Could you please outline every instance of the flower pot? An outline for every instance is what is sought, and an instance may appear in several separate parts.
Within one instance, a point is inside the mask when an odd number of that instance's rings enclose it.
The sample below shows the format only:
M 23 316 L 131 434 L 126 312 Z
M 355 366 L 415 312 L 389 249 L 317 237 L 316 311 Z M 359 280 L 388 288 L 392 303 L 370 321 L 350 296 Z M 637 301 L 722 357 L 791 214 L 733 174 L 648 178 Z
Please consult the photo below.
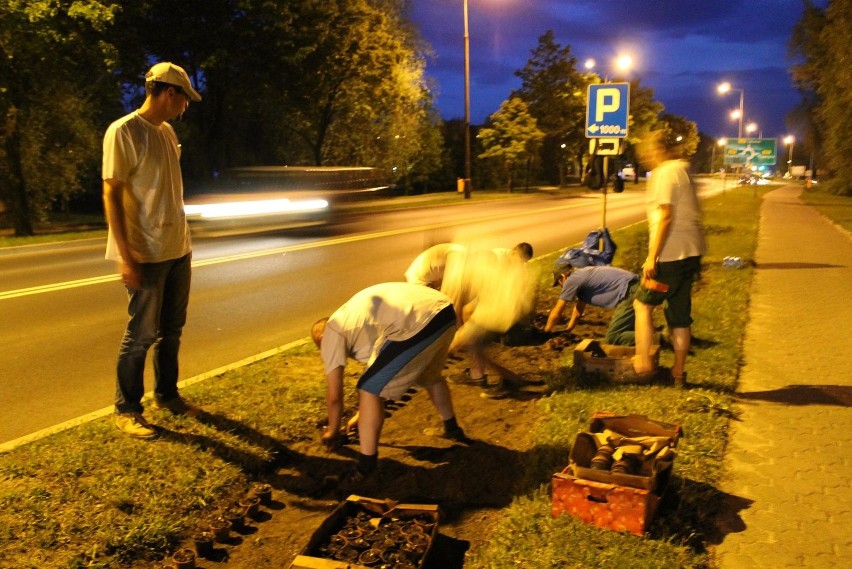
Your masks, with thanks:
M 259 510 L 260 498 L 256 496 L 253 495 L 245 497 L 239 501 L 239 506 L 244 509 L 246 516 L 254 518 L 258 514 Z
M 236 530 L 242 530 L 245 526 L 245 511 L 237 505 L 235 504 L 223 512 L 223 517 L 231 523 L 231 529 Z
M 173 554 L 172 561 L 176 569 L 195 569 L 195 564 L 196 554 L 192 549 L 184 548 L 185 549 L 180 549 Z
M 215 538 L 214 534 L 209 531 L 204 531 L 194 536 L 194 543 L 196 552 L 199 557 L 208 558 L 213 554 L 213 545 Z
M 260 499 L 261 504 L 268 506 L 271 502 L 272 492 L 272 488 L 269 484 L 263 483 L 257 483 L 253 488 L 252 493 Z
M 223 516 L 219 516 L 211 522 L 210 529 L 211 533 L 213 533 L 215 541 L 222 543 L 228 541 L 230 534 L 230 530 L 232 526 L 231 522 Z

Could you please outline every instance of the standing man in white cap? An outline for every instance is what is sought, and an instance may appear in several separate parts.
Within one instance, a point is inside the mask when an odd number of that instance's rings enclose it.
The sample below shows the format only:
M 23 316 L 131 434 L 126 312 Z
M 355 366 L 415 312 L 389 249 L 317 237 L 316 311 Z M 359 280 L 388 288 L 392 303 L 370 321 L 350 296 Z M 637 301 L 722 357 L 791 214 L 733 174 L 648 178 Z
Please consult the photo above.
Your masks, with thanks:
M 178 392 L 178 354 L 182 329 L 185 323 L 189 296 L 191 268 L 191 242 L 184 212 L 182 175 L 180 165 L 180 144 L 169 121 L 181 117 L 192 101 L 199 102 L 201 98 L 182 67 L 166 62 L 154 65 L 145 77 L 146 97 L 141 108 L 112 123 L 104 135 L 102 174 L 105 215 L 109 228 L 106 258 L 115 260 L 129 297 L 129 318 L 118 355 L 115 406 L 115 423 L 120 430 L 131 437 L 146 439 L 156 437 L 157 431 L 143 418 L 144 368 L 148 349 L 154 345 L 155 400 L 154 407 L 189 416 L 197 416 L 202 410 L 182 399 Z

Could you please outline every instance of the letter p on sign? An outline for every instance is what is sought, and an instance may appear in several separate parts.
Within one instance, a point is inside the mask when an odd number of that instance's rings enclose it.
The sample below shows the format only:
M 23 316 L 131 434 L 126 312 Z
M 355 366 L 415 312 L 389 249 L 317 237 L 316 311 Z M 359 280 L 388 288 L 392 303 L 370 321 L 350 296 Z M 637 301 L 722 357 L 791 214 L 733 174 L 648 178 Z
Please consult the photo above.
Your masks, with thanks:
M 605 113 L 609 113 L 619 110 L 621 103 L 621 94 L 618 88 L 602 88 L 597 90 L 596 94 L 595 109 L 595 122 L 603 121 Z

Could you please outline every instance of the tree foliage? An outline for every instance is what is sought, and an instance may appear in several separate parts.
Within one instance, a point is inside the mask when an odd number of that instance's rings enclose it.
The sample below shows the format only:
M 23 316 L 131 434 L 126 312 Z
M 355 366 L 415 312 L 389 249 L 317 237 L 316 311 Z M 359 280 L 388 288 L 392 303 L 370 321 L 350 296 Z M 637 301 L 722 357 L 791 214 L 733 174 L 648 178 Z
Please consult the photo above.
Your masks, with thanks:
M 521 87 L 511 94 L 524 100 L 529 106 L 529 111 L 536 119 L 545 136 L 541 146 L 541 163 L 545 165 L 544 178 L 552 182 L 564 183 L 566 166 L 570 163 L 579 175 L 583 158 L 587 154 L 588 142 L 585 136 L 585 125 L 588 85 L 603 83 L 603 79 L 593 72 L 583 73 L 576 69 L 576 60 L 572 54 L 570 45 L 563 46 L 556 42 L 554 32 L 548 31 L 539 37 L 537 45 L 523 69 L 515 72 L 522 82 Z M 629 134 L 625 159 L 636 161 L 632 146 L 656 126 L 658 115 L 664 111 L 664 106 L 653 98 L 653 89 L 641 86 L 638 78 L 630 81 L 630 101 Z
M 685 158 L 694 155 L 700 142 L 700 139 L 697 126 L 695 122 L 690 121 L 683 117 L 666 113 L 662 113 L 657 119 L 651 131 L 660 129 L 668 131 L 683 138 L 682 146 L 683 148 L 683 154 Z
M 810 0 L 806 0 L 803 16 L 794 29 L 790 44 L 791 54 L 802 58 L 803 62 L 792 69 L 794 81 L 805 93 L 805 104 L 798 110 L 810 112 L 817 129 L 811 129 L 805 141 L 812 152 L 821 156 L 832 180 L 829 186 L 834 192 L 848 195 L 852 193 L 848 180 L 852 177 L 852 162 L 848 159 L 852 153 L 852 120 L 848 111 L 852 104 L 852 92 L 848 89 L 852 82 L 852 67 L 849 63 L 852 50 L 852 5 L 848 0 L 830 1 L 824 11 Z M 821 140 L 814 134 L 820 132 Z
M 0 112 L 3 119 L 0 155 L 0 200 L 6 203 L 18 234 L 32 233 L 32 222 L 43 216 L 57 199 L 81 190 L 85 173 L 95 179 L 99 164 L 101 138 L 107 124 L 142 103 L 144 73 L 154 61 L 171 61 L 185 68 L 203 96 L 175 126 L 183 143 L 182 164 L 186 180 L 203 180 L 228 167 L 267 164 L 376 166 L 394 174 L 402 182 L 420 183 L 441 165 L 441 130 L 425 78 L 425 52 L 418 34 L 406 17 L 406 0 L 140 0 L 131 3 L 112 0 L 0 0 Z
M 515 75 L 521 79 L 521 87 L 512 93 L 510 97 L 517 97 L 526 102 L 544 136 L 541 146 L 542 153 L 540 163 L 545 166 L 544 178 L 552 182 L 563 183 L 565 157 L 576 157 L 583 153 L 586 143 L 583 126 L 585 118 L 586 98 L 586 88 L 594 76 L 580 73 L 576 68 L 576 59 L 571 53 L 570 45 L 563 46 L 556 42 L 554 32 L 550 29 L 538 38 L 538 44 L 532 51 L 529 59 L 523 69 L 516 71 Z
M 111 80 L 106 63 L 114 56 L 114 51 L 104 39 L 105 32 L 113 18 L 116 7 L 110 2 L 59 0 L 24 1 L 0 0 L 0 146 L 0 200 L 4 203 L 17 235 L 31 235 L 34 231 L 34 224 L 44 218 L 54 200 L 67 198 L 82 189 L 81 180 L 90 172 L 100 155 L 99 135 L 101 114 L 108 105 L 105 96 L 117 97 L 118 91 L 111 88 Z
M 520 163 L 526 163 L 535 155 L 545 135 L 537 126 L 537 120 L 530 114 L 528 104 L 518 97 L 512 97 L 501 105 L 500 109 L 490 117 L 491 126 L 481 129 L 477 136 L 483 145 L 484 151 L 478 156 L 483 159 L 494 159 L 501 163 L 506 174 L 508 191 L 512 192 L 513 187 L 513 177 L 516 166 Z

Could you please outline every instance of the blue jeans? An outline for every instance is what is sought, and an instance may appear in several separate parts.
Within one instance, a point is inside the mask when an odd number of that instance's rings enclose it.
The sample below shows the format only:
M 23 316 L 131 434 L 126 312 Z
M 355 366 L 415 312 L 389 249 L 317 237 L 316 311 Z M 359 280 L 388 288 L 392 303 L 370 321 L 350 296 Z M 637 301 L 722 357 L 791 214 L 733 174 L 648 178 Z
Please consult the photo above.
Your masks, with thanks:
M 153 359 L 155 379 L 154 393 L 158 400 L 167 401 L 177 396 L 178 364 L 178 355 L 182 330 L 186 320 L 191 278 L 191 253 L 178 259 L 155 263 L 140 263 L 141 285 L 139 289 L 128 289 L 129 299 L 128 309 L 129 319 L 119 351 L 117 366 L 117 380 L 115 407 L 117 413 L 142 412 L 141 400 L 144 394 L 144 371 L 146 356 L 149 348 L 154 345 Z

